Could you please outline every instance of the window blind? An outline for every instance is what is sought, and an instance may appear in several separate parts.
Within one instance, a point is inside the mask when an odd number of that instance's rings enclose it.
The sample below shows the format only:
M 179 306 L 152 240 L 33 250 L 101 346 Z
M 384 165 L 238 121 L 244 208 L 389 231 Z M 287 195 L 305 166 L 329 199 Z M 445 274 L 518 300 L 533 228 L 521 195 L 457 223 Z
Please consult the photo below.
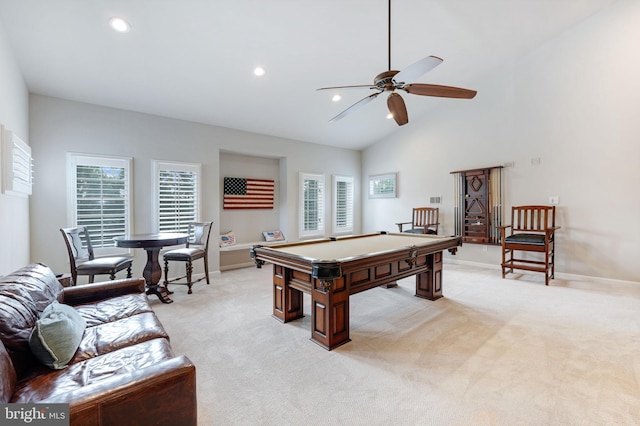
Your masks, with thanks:
M 0 125 L 0 139 L 2 142 L 2 152 L 0 156 L 4 161 L 0 168 L 4 173 L 3 180 L 3 193 L 11 195 L 21 195 L 26 196 L 31 195 L 32 191 L 33 173 L 33 160 L 31 156 L 31 147 L 11 131 Z
M 324 176 L 320 175 L 301 174 L 301 195 L 300 199 L 302 204 L 300 208 L 302 216 L 300 233 L 300 237 L 324 235 Z
M 337 233 L 353 232 L 353 178 L 336 176 L 334 179 L 334 232 Z
M 158 228 L 159 232 L 181 232 L 186 233 L 188 230 L 188 223 L 198 220 L 198 176 L 195 171 L 160 169 L 158 177 Z
M 128 184 L 128 170 L 124 167 L 117 167 L 104 165 L 76 164 L 76 226 L 86 226 L 91 236 L 92 244 L 95 248 L 116 246 L 113 240 L 115 236 L 127 234 L 128 228 L 129 195 Z

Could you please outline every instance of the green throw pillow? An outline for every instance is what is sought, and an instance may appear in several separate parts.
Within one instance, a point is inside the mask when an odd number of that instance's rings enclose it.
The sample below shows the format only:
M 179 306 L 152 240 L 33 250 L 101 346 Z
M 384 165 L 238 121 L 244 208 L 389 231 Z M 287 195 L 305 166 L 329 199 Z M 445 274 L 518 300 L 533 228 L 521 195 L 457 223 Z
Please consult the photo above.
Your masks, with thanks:
M 72 358 L 80 344 L 86 325 L 85 320 L 70 306 L 55 301 L 45 308 L 32 331 L 29 341 L 31 350 L 38 360 L 52 369 L 63 369 Z

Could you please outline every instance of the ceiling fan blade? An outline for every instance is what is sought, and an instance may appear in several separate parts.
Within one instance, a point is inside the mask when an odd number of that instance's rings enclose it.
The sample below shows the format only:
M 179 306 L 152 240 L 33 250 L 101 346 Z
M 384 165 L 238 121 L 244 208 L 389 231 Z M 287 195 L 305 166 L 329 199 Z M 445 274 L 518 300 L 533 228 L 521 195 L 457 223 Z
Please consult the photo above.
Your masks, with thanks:
M 470 99 L 474 98 L 477 92 L 476 91 L 462 88 L 447 86 L 416 83 L 418 84 L 408 84 L 401 88 L 411 94 L 427 96 Z
M 328 121 L 333 122 L 338 120 L 351 113 L 359 109 L 363 106 L 370 102 L 378 96 L 382 92 L 378 92 L 364 98 L 352 105 L 348 108 Z
M 403 83 L 412 82 L 421 76 L 434 68 L 443 62 L 441 58 L 433 56 L 428 56 L 409 66 L 399 72 L 394 76 L 393 80 L 397 83 Z
M 408 115 L 406 107 L 404 102 L 401 96 L 394 92 L 389 95 L 387 100 L 388 108 L 397 124 L 401 126 L 408 123 Z
M 317 91 L 321 90 L 342 89 L 363 88 L 367 88 L 379 90 L 379 88 L 374 85 L 357 85 L 343 86 L 325 87 L 316 89 Z

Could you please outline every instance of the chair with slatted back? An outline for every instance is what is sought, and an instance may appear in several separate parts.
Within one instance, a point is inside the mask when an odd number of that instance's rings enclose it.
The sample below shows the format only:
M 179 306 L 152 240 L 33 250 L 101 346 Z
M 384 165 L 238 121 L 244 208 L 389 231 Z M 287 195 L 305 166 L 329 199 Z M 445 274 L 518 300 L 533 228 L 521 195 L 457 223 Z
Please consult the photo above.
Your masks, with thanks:
M 507 273 L 513 273 L 515 269 L 545 273 L 545 285 L 549 285 L 549 280 L 554 278 L 555 260 L 555 231 L 561 227 L 555 225 L 555 206 L 527 205 L 529 206 L 512 206 L 511 225 L 499 226 L 502 250 L 502 275 L 504 279 Z
M 77 285 L 77 275 L 88 275 L 88 283 L 94 283 L 94 275 L 109 275 L 111 280 L 115 280 L 115 274 L 120 271 L 126 269 L 128 278 L 132 277 L 131 270 L 133 260 L 127 256 L 123 256 L 95 257 L 90 235 L 87 227 L 83 226 L 71 228 L 61 228 L 60 230 L 64 238 L 68 252 L 71 272 L 72 285 Z
M 188 294 L 192 294 L 192 284 L 206 278 L 206 283 L 210 285 L 208 265 L 208 251 L 209 239 L 212 226 L 212 222 L 193 222 L 189 224 L 188 232 L 189 238 L 185 247 L 167 251 L 163 254 L 164 261 L 165 287 L 170 283 L 177 284 L 184 284 L 188 286 Z M 182 276 L 169 280 L 168 276 L 169 270 L 169 261 L 185 262 L 186 274 Z M 192 279 L 193 261 L 198 259 L 203 259 L 205 275 L 194 282 Z M 180 280 L 186 278 L 186 282 L 177 282 Z
M 410 222 L 406 222 L 396 223 L 400 232 L 423 234 L 438 234 L 439 216 L 439 208 L 423 207 L 413 208 L 412 221 Z M 405 230 L 403 229 L 405 225 L 410 225 L 410 228 Z

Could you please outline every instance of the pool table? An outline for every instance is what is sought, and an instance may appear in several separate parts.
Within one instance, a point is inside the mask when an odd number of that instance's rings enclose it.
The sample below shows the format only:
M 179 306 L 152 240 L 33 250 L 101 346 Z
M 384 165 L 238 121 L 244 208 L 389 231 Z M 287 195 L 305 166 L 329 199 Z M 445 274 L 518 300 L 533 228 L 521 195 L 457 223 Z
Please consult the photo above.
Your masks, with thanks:
M 382 285 L 392 285 L 399 279 L 416 275 L 416 296 L 432 300 L 442 297 L 442 270 L 443 250 L 449 250 L 453 255 L 461 244 L 461 237 L 380 232 L 379 233 L 321 239 L 270 246 L 255 245 L 251 249 L 251 255 L 259 269 L 266 263 L 273 263 L 273 316 L 284 323 L 303 317 L 303 293 L 311 294 L 311 340 L 329 351 L 349 341 L 349 296 Z

